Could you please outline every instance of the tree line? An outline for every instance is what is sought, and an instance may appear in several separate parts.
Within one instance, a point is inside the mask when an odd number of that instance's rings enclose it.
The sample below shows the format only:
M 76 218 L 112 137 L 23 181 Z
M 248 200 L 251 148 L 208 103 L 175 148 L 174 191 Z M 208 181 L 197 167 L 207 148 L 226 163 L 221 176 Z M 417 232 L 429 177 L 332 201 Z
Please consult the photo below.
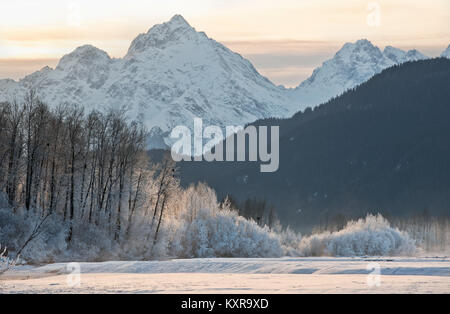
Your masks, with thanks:
M 177 186 L 175 167 L 173 162 L 167 158 L 160 164 L 152 167 L 145 150 L 146 129 L 139 123 L 127 121 L 124 112 L 111 110 L 105 113 L 94 110 L 86 114 L 81 106 L 65 104 L 52 108 L 39 100 L 34 91 L 30 91 L 22 102 L 15 101 L 0 104 L 0 190 L 6 194 L 8 202 L 15 210 L 20 207 L 39 215 L 43 221 L 50 215 L 59 214 L 68 226 L 66 242 L 71 243 L 73 236 L 73 222 L 77 221 L 99 226 L 108 226 L 111 235 L 117 240 L 128 235 L 136 213 L 150 196 L 156 199 L 150 204 L 146 202 L 146 210 L 151 211 L 152 223 L 156 228 L 152 239 L 157 240 L 157 235 L 168 200 L 170 191 Z M 154 191 L 148 194 L 150 182 Z

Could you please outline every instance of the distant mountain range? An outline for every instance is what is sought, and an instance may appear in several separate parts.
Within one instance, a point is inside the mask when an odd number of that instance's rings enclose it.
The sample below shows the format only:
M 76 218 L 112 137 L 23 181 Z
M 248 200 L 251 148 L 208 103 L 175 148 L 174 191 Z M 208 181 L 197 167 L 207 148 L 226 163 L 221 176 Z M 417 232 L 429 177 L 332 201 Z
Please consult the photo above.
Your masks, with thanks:
M 250 62 L 209 37 L 204 32 L 198 32 L 188 24 L 182 16 L 176 15 L 168 22 L 153 26 L 146 34 L 141 34 L 132 42 L 126 55 L 119 59 L 111 58 L 106 52 L 89 45 L 80 47 L 62 58 L 55 69 L 47 67 L 24 78 L 18 82 L 11 80 L 0 80 L 0 101 L 20 100 L 28 89 L 35 89 L 42 100 L 51 105 L 63 103 L 77 103 L 83 105 L 87 111 L 94 109 L 104 110 L 108 108 L 125 109 L 131 118 L 140 120 L 152 131 L 148 147 L 160 147 L 168 143 L 167 136 L 173 127 L 180 124 L 192 126 L 194 116 L 203 118 L 205 123 L 222 126 L 246 124 L 260 118 L 277 117 L 288 117 L 300 110 L 322 103 L 367 80 L 391 65 L 427 58 L 415 49 L 407 52 L 388 46 L 383 52 L 366 40 L 345 44 L 335 57 L 325 62 L 304 82 L 294 89 L 277 86 L 259 74 Z M 442 55 L 449 55 L 449 50 Z
M 300 112 L 288 119 L 268 119 L 256 121 L 253 125 L 280 125 L 280 167 L 276 173 L 261 173 L 259 162 L 181 162 L 182 184 L 186 186 L 193 182 L 207 182 L 223 197 L 229 194 L 242 202 L 249 198 L 263 199 L 275 205 L 282 222 L 300 228 L 306 228 L 341 214 L 348 218 L 372 212 L 379 212 L 388 217 L 427 212 L 435 215 L 450 214 L 450 60 L 441 58 L 406 63 L 389 68 L 376 75 L 365 83 L 322 105 Z
M 343 92 L 360 84 L 366 81 L 376 74 L 389 67 L 406 62 L 427 59 L 427 57 L 416 50 L 405 51 L 389 46 L 382 51 L 366 39 L 360 40 L 355 43 L 347 43 L 339 50 L 333 58 L 323 63 L 319 68 L 315 69 L 311 77 L 310 77 L 291 92 L 293 101 L 302 104 L 302 110 L 307 106 L 315 106 L 343 93 Z

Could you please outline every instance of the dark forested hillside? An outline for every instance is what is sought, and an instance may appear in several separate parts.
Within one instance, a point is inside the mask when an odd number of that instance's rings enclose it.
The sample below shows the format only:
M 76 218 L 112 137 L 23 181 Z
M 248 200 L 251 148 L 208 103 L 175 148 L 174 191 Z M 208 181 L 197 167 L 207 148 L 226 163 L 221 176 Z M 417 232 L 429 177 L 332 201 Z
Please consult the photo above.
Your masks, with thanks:
M 360 86 L 312 110 L 308 109 L 285 120 L 262 120 L 254 123 L 260 125 L 280 125 L 280 167 L 276 173 L 259 173 L 259 163 L 237 162 L 185 162 L 181 164 L 182 184 L 187 185 L 192 182 L 205 181 L 215 188 L 220 196 L 230 194 L 242 201 L 249 197 L 264 198 L 275 205 L 282 222 L 303 228 L 342 214 L 348 217 L 360 215 L 367 212 L 380 212 L 388 216 L 398 216 L 415 213 L 450 214 L 450 59 L 434 59 L 403 64 L 386 70 Z

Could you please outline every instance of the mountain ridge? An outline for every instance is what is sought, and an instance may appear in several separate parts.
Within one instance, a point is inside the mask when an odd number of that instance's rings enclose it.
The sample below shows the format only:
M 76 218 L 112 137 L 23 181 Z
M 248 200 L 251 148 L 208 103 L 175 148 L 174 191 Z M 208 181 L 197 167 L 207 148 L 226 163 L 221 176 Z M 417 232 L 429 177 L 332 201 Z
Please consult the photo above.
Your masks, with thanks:
M 142 121 L 156 138 L 149 138 L 149 143 L 160 143 L 155 147 L 149 144 L 149 148 L 156 148 L 163 143 L 170 146 L 169 131 L 179 124 L 191 127 L 194 116 L 203 118 L 205 123 L 222 126 L 247 124 L 261 118 L 276 117 L 287 117 L 310 106 L 314 107 L 366 81 L 371 77 L 386 68 L 400 63 L 427 58 L 416 50 L 405 51 L 389 46 L 382 51 L 366 39 L 346 44 L 330 59 L 317 68 L 309 78 L 293 89 L 275 85 L 267 78 L 259 74 L 251 62 L 205 34 L 197 31 L 180 15 L 175 15 L 170 21 L 152 26 L 146 33 L 139 34 L 131 43 L 124 58 L 111 58 L 108 53 L 91 45 L 81 46 L 61 58 L 55 69 L 47 67 L 26 76 L 17 82 L 12 80 L 0 80 L 0 101 L 20 100 L 28 89 L 35 89 L 42 100 L 52 105 L 68 102 L 80 104 L 88 111 L 95 109 L 104 110 L 110 107 L 126 111 L 130 119 Z
M 304 107 L 309 106 L 315 106 L 341 94 L 347 90 L 352 88 L 366 81 L 383 70 L 397 64 L 429 58 L 414 49 L 406 52 L 400 49 L 388 46 L 382 51 L 365 38 L 352 43 L 347 43 L 336 53 L 334 57 L 324 62 L 320 67 L 316 68 L 311 76 L 291 91 L 292 98 L 302 103 Z

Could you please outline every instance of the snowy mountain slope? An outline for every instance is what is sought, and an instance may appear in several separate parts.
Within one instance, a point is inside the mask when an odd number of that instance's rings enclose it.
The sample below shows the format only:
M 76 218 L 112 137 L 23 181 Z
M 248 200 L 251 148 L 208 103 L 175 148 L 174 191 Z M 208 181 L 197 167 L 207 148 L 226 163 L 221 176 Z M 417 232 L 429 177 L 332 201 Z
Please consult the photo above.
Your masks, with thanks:
M 301 107 L 314 106 L 324 102 L 366 81 L 383 70 L 391 66 L 409 61 L 414 61 L 428 58 L 416 50 L 411 50 L 407 52 L 390 46 L 386 47 L 383 52 L 366 39 L 362 39 L 354 43 L 346 43 L 336 54 L 333 58 L 325 62 L 318 68 L 314 70 L 313 74 L 296 88 L 290 91 L 292 99 L 301 105 Z
M 450 45 L 449 45 L 446 50 L 442 52 L 441 57 L 449 58 L 450 60 Z
M 23 95 L 25 91 L 23 87 L 15 81 L 11 79 L 0 79 L 0 102 L 5 101 L 12 101 L 18 97 L 15 96 L 19 96 L 19 100 L 22 95 Z
M 257 72 L 250 62 L 219 43 L 207 37 L 205 33 L 196 31 L 181 16 L 176 15 L 168 22 L 154 26 L 147 33 L 139 35 L 132 43 L 126 56 L 121 59 L 111 59 L 106 52 L 89 45 L 83 46 L 62 58 L 54 70 L 47 67 L 26 77 L 16 84 L 12 81 L 0 81 L 0 101 L 16 96 L 33 87 L 45 102 L 54 105 L 64 102 L 80 103 L 88 109 L 126 108 L 130 118 L 142 120 L 149 129 L 155 128 L 153 134 L 164 135 L 175 126 L 181 124 L 191 127 L 194 116 L 203 118 L 205 124 L 213 124 L 222 126 L 244 124 L 263 117 L 284 116 L 295 112 L 298 108 L 293 108 L 283 88 L 276 86 Z
M 416 49 L 410 50 L 406 52 L 400 49 L 390 46 L 386 46 L 383 52 L 383 55 L 394 62 L 395 64 L 399 64 L 410 61 L 415 61 L 427 59 L 428 57 L 424 55 L 417 50 Z

